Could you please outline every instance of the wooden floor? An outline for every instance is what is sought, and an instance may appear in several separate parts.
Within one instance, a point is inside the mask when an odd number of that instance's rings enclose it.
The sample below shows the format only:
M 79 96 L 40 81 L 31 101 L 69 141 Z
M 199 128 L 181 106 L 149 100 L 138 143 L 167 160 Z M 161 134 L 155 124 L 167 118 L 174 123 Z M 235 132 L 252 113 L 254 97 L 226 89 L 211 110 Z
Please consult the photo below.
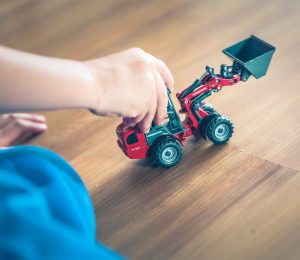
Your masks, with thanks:
M 299 259 L 300 251 L 300 88 L 299 84 L 300 52 L 300 2 L 296 0 L 281 0 L 267 1 L 255 0 L 229 1 L 205 0 L 147 1 L 136 0 L 84 1 L 74 0 L 50 1 L 0 0 L 0 44 L 40 54 L 83 60 L 107 54 L 130 47 L 138 46 L 163 59 L 170 67 L 175 77 L 177 92 L 201 75 L 206 64 L 216 67 L 223 63 L 231 63 L 222 53 L 222 49 L 252 34 L 256 35 L 278 47 L 267 76 L 258 80 L 251 78 L 248 82 L 226 89 L 208 99 L 217 107 L 218 111 L 230 117 L 235 125 L 235 133 L 229 144 L 222 146 L 214 146 L 203 141 L 189 140 L 184 149 L 184 156 L 181 164 L 171 169 L 152 168 L 145 161 L 133 161 L 126 158 L 116 144 L 115 128 L 121 119 L 98 118 L 83 110 L 63 111 L 46 113 L 49 126 L 48 132 L 30 141 L 29 144 L 40 145 L 50 148 L 62 155 L 75 167 L 88 187 L 95 206 L 98 239 L 132 259 Z

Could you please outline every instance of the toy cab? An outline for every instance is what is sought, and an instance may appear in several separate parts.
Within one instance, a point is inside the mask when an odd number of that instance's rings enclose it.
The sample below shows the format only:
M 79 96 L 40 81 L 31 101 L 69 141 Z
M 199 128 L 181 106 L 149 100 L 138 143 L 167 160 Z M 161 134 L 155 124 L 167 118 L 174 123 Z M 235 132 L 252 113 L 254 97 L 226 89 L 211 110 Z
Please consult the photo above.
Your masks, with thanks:
M 126 127 L 123 123 L 118 126 L 116 131 L 118 138 L 117 143 L 124 153 L 127 156 L 131 159 L 151 158 L 156 164 L 167 167 L 175 165 L 180 159 L 182 155 L 181 141 L 181 137 L 185 131 L 185 130 L 179 117 L 175 110 L 174 106 L 170 97 L 170 93 L 168 90 L 168 102 L 167 111 L 168 115 L 167 122 L 162 125 L 156 125 L 153 123 L 148 133 L 142 133 L 137 126 L 133 127 Z

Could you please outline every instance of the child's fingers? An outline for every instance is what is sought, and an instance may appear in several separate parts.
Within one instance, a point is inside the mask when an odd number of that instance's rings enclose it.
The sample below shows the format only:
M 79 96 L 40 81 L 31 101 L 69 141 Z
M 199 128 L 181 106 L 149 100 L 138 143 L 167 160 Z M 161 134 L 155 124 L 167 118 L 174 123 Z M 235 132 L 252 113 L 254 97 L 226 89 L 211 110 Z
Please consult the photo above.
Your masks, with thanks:
M 44 131 L 47 129 L 47 125 L 43 122 L 35 122 L 19 118 L 15 120 L 11 125 L 12 128 L 17 128 L 21 129 L 22 132 L 29 132 L 36 133 Z
M 165 84 L 171 91 L 172 93 L 174 90 L 174 79 L 172 74 L 170 70 L 165 63 L 161 60 L 155 57 L 150 54 L 151 58 L 153 61 L 156 68 L 156 69 L 162 78 Z
M 29 121 L 24 119 L 19 119 L 19 118 L 13 121 L 12 121 L 0 130 L 0 145 L 2 146 L 6 146 L 10 145 L 13 141 L 20 137 L 24 134 L 33 133 L 40 133 L 46 130 L 48 128 L 47 127 L 45 123 L 41 123 Z
M 155 78 L 155 82 L 156 94 L 149 107 L 147 111 L 146 109 L 146 114 L 141 113 L 140 115 L 134 118 L 125 118 L 123 119 L 123 123 L 127 126 L 133 126 L 139 123 L 139 127 L 141 131 L 146 132 L 150 129 L 153 119 L 155 123 L 155 124 L 159 125 L 163 123 L 166 117 L 167 113 L 167 100 L 168 100 L 166 88 L 162 78 L 161 77 L 158 73 L 156 73 Z M 156 101 L 155 99 L 156 96 Z
M 140 123 L 138 124 L 141 131 L 145 133 L 149 131 L 156 112 L 157 104 L 157 99 L 155 96 L 155 98 L 152 103 L 151 103 L 147 113 Z
M 17 113 L 13 113 L 11 114 L 3 114 L 0 118 L 0 128 L 2 128 L 14 121 L 20 119 L 28 120 L 34 122 L 46 123 L 45 122 L 46 120 L 44 116 L 35 114 Z
M 12 121 L 8 116 L 9 115 L 2 115 L 0 118 L 0 129 L 4 127 Z
M 163 80 L 160 75 L 157 75 L 156 78 L 156 82 L 157 82 L 156 86 L 157 92 L 157 104 L 156 111 L 154 119 L 154 121 L 157 125 L 161 125 L 164 121 L 167 115 L 167 105 L 168 99 L 167 90 L 163 81 Z
M 146 115 L 146 114 L 148 111 L 147 110 L 143 113 L 142 113 L 136 117 L 132 118 L 128 118 L 128 117 L 123 118 L 123 123 L 127 126 L 134 126 L 143 120 L 143 119 Z
M 137 123 L 135 123 L 135 118 L 131 118 L 125 117 L 124 119 L 123 117 L 123 122 L 126 126 L 131 127 L 129 126 L 133 126 Z
M 44 123 L 46 120 L 44 116 L 42 115 L 35 114 L 21 113 L 14 113 L 12 114 L 8 114 L 7 117 L 13 119 L 22 119 L 31 121 L 36 122 Z

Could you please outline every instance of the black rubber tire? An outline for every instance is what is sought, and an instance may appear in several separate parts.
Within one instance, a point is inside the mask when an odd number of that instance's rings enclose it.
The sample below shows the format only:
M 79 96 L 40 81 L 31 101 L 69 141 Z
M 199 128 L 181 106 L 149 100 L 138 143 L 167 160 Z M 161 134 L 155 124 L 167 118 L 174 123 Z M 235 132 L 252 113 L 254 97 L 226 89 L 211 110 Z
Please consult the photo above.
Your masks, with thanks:
M 170 139 L 171 138 L 160 141 L 154 150 L 153 156 L 152 158 L 155 164 L 162 167 L 171 167 L 177 164 L 180 160 L 182 156 L 182 147 L 180 143 L 174 138 Z
M 207 139 L 207 131 L 208 127 L 212 120 L 216 117 L 218 117 L 218 114 L 213 113 L 211 114 L 210 114 L 204 118 L 201 122 L 201 124 L 199 124 L 198 129 L 198 135 L 204 139 Z
M 209 103 L 205 103 L 202 107 L 203 110 L 209 114 L 218 114 L 218 113 L 214 107 L 210 104 Z
M 231 121 L 227 117 L 219 115 L 216 115 L 211 118 L 209 123 L 207 125 L 206 134 L 207 138 L 215 144 L 223 144 L 227 142 L 232 137 L 233 131 L 233 125 Z

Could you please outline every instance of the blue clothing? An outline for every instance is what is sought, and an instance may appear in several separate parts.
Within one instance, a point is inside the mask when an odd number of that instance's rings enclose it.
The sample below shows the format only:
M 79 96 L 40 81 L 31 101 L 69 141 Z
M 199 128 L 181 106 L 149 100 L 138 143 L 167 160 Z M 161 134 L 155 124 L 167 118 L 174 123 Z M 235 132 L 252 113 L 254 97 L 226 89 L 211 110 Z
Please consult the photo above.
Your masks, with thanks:
M 0 259 L 123 259 L 120 255 L 96 241 L 96 232 L 94 212 L 90 198 L 86 189 L 80 178 L 71 166 L 61 157 L 47 149 L 30 146 L 21 146 L 0 150 Z

